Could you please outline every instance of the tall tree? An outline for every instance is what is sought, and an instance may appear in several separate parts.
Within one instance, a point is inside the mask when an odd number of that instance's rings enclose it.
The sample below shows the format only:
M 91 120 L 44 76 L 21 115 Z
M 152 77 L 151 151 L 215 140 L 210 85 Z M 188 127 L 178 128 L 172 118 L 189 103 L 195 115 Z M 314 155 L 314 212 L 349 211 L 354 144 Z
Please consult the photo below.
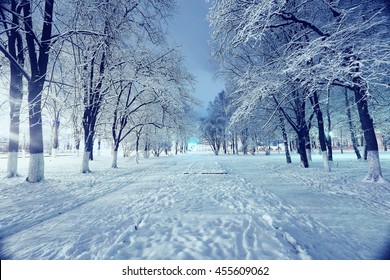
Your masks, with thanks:
M 23 72 L 25 59 L 24 52 L 24 43 L 22 37 L 21 30 L 19 27 L 21 23 L 21 11 L 22 7 L 19 2 L 15 0 L 0 2 L 0 19 L 4 28 L 4 32 L 7 38 L 8 44 L 8 54 L 4 45 L 0 45 L 0 50 L 9 55 L 10 77 L 9 102 L 10 108 L 10 124 L 8 156 L 7 178 L 18 176 L 18 167 L 19 135 L 20 113 L 23 96 Z
M 88 161 L 92 152 L 97 125 L 97 120 L 102 111 L 106 95 L 110 93 L 110 84 L 108 76 L 109 71 L 121 64 L 122 57 L 115 55 L 125 49 L 137 48 L 140 42 L 145 42 L 145 46 L 158 46 L 164 42 L 164 32 L 162 23 L 170 16 L 175 6 L 175 2 L 166 0 L 156 1 L 140 1 L 105 0 L 104 2 L 98 1 L 82 1 L 77 5 L 75 18 L 72 22 L 75 30 L 89 30 L 89 32 L 78 32 L 77 46 L 82 47 L 78 49 L 78 65 L 82 65 L 81 74 L 84 95 L 83 99 L 84 109 L 83 119 L 84 141 L 84 153 L 81 171 L 85 173 L 90 171 Z
M 16 6 L 14 15 L 20 19 L 14 22 L 18 26 L 14 26 L 10 29 L 20 30 L 20 34 L 24 34 L 27 50 L 29 71 L 27 72 L 24 64 L 20 64 L 24 60 L 15 60 L 15 57 L 2 47 L 0 49 L 8 59 L 28 81 L 28 95 L 30 144 L 29 149 L 30 155 L 29 172 L 26 180 L 33 183 L 41 181 L 44 177 L 43 137 L 42 130 L 42 93 L 44 86 L 47 73 L 47 69 L 49 61 L 50 47 L 52 40 L 52 35 L 54 0 L 45 0 L 42 9 L 42 14 L 39 13 L 41 7 L 37 8 L 38 6 L 33 9 L 32 1 L 26 0 L 14 1 Z M 42 26 L 40 29 L 35 27 L 33 17 L 42 15 L 42 20 L 36 19 L 37 22 L 42 22 Z M 4 10 L 4 5 L 1 9 Z
M 349 98 L 348 93 L 348 89 L 346 88 L 345 87 L 344 92 L 345 98 L 346 112 L 348 120 L 348 125 L 351 137 L 353 148 L 358 160 L 359 160 L 362 158 L 360 152 L 358 148 L 357 139 L 357 138 L 355 134 L 355 129 L 352 118 L 352 113 L 351 111 Z
M 33 182 L 40 182 L 44 177 L 44 162 L 43 149 L 42 118 L 41 103 L 42 93 L 47 73 L 52 35 L 53 16 L 54 6 L 54 0 L 45 0 L 41 33 L 41 38 L 37 42 L 38 33 L 33 29 L 32 8 L 31 1 L 23 1 L 23 6 L 24 26 L 30 67 L 31 69 L 31 78 L 28 82 L 29 123 L 30 141 L 29 151 L 30 155 L 29 173 L 26 181 Z
M 319 99 L 318 94 L 319 93 L 315 92 L 310 96 L 310 100 L 313 107 L 314 112 L 317 118 L 318 129 L 320 148 L 322 153 L 323 159 L 324 169 L 329 172 L 331 171 L 329 163 L 328 153 L 327 152 L 326 137 L 325 133 L 324 120 L 321 108 L 320 107 L 320 103 Z
M 209 18 L 213 29 L 213 41 L 215 45 L 215 55 L 223 67 L 241 71 L 241 75 L 237 75 L 236 82 L 245 87 L 247 93 L 242 99 L 241 108 L 253 108 L 252 102 L 257 103 L 262 95 L 268 95 L 283 88 L 283 83 L 294 82 L 299 90 L 307 90 L 311 93 L 324 90 L 328 87 L 336 85 L 350 88 L 355 94 L 355 99 L 369 155 L 369 170 L 366 180 L 371 181 L 382 181 L 378 151 L 372 118 L 368 110 L 368 99 L 370 95 L 370 86 L 380 84 L 385 87 L 384 79 L 389 73 L 390 52 L 384 39 L 389 37 L 388 23 L 390 18 L 384 14 L 384 5 L 379 2 L 367 0 L 349 0 L 335 1 L 331 0 L 257 1 L 246 1 L 226 0 L 214 2 Z M 247 62 L 243 71 L 230 61 L 243 58 L 239 56 L 243 49 L 256 49 L 257 56 L 244 57 Z M 263 82 L 262 89 L 258 88 Z M 263 59 L 255 59 L 259 56 Z
M 204 139 L 207 141 L 215 155 L 218 155 L 223 144 L 226 139 L 226 133 L 228 122 L 228 117 L 226 114 L 227 99 L 226 98 L 225 91 L 221 91 L 216 97 L 212 103 L 211 101 L 208 107 L 208 111 L 209 115 L 202 123 L 201 128 L 203 135 Z
M 283 115 L 283 113 L 281 109 L 278 110 L 279 116 L 279 126 L 281 130 L 282 134 L 284 147 L 285 151 L 286 159 L 286 161 L 289 165 L 292 161 L 291 160 L 290 150 L 289 152 L 289 146 L 288 137 L 285 126 L 285 119 Z

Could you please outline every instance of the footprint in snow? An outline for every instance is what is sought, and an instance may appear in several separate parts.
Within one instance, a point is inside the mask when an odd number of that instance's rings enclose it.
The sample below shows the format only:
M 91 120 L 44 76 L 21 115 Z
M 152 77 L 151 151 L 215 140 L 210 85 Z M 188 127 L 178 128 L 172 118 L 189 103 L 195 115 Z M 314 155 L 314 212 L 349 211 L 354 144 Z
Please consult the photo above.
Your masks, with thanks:
M 262 218 L 270 227 L 275 228 L 273 224 L 273 220 L 269 215 L 265 214 L 262 216 Z

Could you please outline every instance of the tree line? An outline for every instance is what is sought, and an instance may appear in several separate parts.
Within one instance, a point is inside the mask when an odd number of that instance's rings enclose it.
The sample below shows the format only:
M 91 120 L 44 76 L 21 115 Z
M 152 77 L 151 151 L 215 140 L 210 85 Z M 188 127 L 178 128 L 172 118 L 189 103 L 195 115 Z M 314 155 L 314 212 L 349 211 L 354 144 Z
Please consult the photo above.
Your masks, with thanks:
M 157 156 L 167 147 L 167 142 L 175 142 L 176 151 L 187 142 L 191 130 L 192 108 L 200 102 L 190 95 L 196 79 L 185 69 L 179 48 L 171 45 L 167 42 L 166 24 L 175 11 L 175 1 L 165 0 L 136 0 L 132 1 L 116 0 L 73 0 L 69 1 L 51 0 L 34 1 L 26 0 L 3 0 L 0 4 L 0 52 L 9 68 L 1 74 L 9 83 L 10 125 L 7 177 L 18 176 L 17 165 L 20 142 L 20 120 L 23 96 L 27 95 L 29 126 L 29 145 L 30 161 L 27 182 L 40 182 L 44 177 L 44 150 L 42 122 L 42 115 L 45 111 L 52 120 L 52 147 L 55 154 L 59 146 L 59 130 L 62 122 L 68 122 L 72 128 L 75 145 L 78 150 L 82 141 L 84 147 L 81 169 L 83 173 L 90 172 L 89 163 L 93 156 L 93 143 L 103 135 L 113 141 L 113 156 L 112 167 L 116 169 L 119 146 L 129 140 L 128 135 L 133 135 L 136 140 L 137 155 L 142 140 L 145 152 L 152 150 Z
M 309 167 L 313 128 L 316 127 L 317 143 L 323 155 L 324 168 L 330 172 L 329 160 L 332 160 L 332 146 L 331 131 L 335 121 L 346 111 L 347 122 L 350 134 L 357 157 L 361 157 L 357 145 L 358 141 L 354 119 L 356 114 L 363 135 L 369 169 L 365 180 L 373 182 L 383 181 L 374 121 L 386 130 L 385 124 L 388 119 L 388 102 L 390 49 L 388 41 L 390 37 L 390 9 L 388 1 L 356 0 L 305 0 L 245 1 L 233 0 L 211 1 L 212 6 L 208 17 L 212 30 L 213 57 L 219 66 L 219 75 L 227 81 L 227 90 L 218 95 L 216 99 L 209 107 L 211 112 L 221 117 L 207 118 L 203 124 L 204 134 L 210 143 L 223 143 L 227 139 L 235 146 L 236 140 L 241 139 L 243 150 L 247 148 L 248 139 L 255 143 L 266 127 L 271 134 L 279 126 L 286 149 L 286 160 L 290 163 L 287 135 L 294 133 L 302 167 Z M 213 150 L 218 151 L 220 147 L 216 144 Z M 223 102 L 230 105 L 223 108 Z M 219 142 L 218 137 L 225 140 Z

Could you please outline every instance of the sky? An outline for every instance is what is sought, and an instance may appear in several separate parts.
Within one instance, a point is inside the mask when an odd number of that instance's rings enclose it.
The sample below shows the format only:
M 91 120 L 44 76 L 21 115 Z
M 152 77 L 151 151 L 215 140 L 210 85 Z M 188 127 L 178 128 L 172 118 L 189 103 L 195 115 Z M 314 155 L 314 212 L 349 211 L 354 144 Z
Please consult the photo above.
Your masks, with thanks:
M 211 29 L 206 19 L 210 4 L 203 0 L 177 0 L 177 12 L 172 19 L 168 30 L 172 44 L 179 45 L 185 60 L 185 65 L 190 73 L 194 75 L 197 81 L 195 91 L 193 95 L 203 102 L 203 107 L 199 109 L 202 116 L 206 115 L 206 109 L 209 102 L 213 100 L 216 95 L 225 88 L 224 83 L 214 79 L 214 70 L 211 63 L 209 42 Z M 1 98 L 0 99 L 0 109 L 4 108 Z
M 177 0 L 178 10 L 169 28 L 170 37 L 173 42 L 181 46 L 182 53 L 185 58 L 185 65 L 190 73 L 196 77 L 197 82 L 194 95 L 203 102 L 203 108 L 200 109 L 201 114 L 205 114 L 208 103 L 213 100 L 216 95 L 225 88 L 223 82 L 214 78 L 214 70 L 211 62 L 209 42 L 211 30 L 206 18 L 210 5 L 203 0 Z

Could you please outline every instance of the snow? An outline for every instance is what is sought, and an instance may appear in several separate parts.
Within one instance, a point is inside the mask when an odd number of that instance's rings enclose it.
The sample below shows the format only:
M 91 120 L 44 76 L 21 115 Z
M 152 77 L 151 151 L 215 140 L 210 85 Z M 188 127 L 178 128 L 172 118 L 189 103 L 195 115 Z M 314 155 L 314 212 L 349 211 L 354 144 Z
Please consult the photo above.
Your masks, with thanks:
M 335 154 L 330 173 L 323 171 L 321 154 L 314 154 L 310 169 L 299 168 L 299 157 L 293 154 L 293 164 L 287 165 L 282 154 L 246 156 L 228 155 L 215 156 L 211 153 L 190 152 L 186 155 L 153 157 L 141 160 L 137 165 L 133 159 L 118 157 L 118 169 L 109 168 L 112 160 L 109 154 L 98 156 L 90 163 L 92 173 L 84 174 L 80 173 L 81 157 L 60 154 L 55 158 L 45 157 L 45 181 L 33 184 L 25 181 L 28 170 L 28 158 L 19 158 L 19 173 L 24 176 L 6 179 L 7 157 L 0 158 L 0 247 L 1 259 L 203 259 L 381 259 L 390 251 L 390 184 L 366 183 L 361 181 L 367 172 L 367 162 L 357 161 L 352 153 Z M 381 161 L 384 178 L 390 179 L 390 153 L 381 153 Z

